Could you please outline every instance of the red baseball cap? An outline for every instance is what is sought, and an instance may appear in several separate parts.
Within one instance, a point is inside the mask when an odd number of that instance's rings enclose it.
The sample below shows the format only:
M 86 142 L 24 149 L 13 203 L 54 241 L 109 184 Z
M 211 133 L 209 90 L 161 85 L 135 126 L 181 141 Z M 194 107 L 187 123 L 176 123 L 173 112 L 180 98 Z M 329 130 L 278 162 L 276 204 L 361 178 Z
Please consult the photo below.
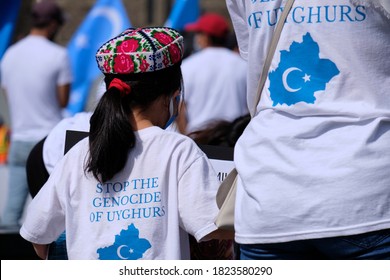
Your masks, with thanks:
M 218 14 L 212 13 L 207 13 L 200 17 L 199 18 L 196 22 L 188 24 L 185 27 L 185 31 L 196 32 L 202 32 L 215 37 L 224 37 L 228 34 L 229 30 L 229 25 L 226 19 L 222 16 Z

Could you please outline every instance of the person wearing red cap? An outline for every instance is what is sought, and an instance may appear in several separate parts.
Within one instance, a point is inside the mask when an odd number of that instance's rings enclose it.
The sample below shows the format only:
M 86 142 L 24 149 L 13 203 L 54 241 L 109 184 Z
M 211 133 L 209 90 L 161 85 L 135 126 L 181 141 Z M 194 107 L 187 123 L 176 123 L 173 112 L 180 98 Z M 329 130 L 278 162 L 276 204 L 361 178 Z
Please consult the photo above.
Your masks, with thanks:
M 222 45 L 224 40 L 227 36 L 229 32 L 229 27 L 228 23 L 225 18 L 218 14 L 212 13 L 207 13 L 200 17 L 196 22 L 185 25 L 185 30 L 191 32 L 196 32 L 205 35 L 212 40 L 219 41 L 220 45 Z
M 213 13 L 206 13 L 195 22 L 185 26 L 186 31 L 195 33 L 194 39 L 196 45 L 199 50 L 183 60 L 183 70 L 184 84 L 186 91 L 184 108 L 178 122 L 180 131 L 186 134 L 204 128 L 211 122 L 217 120 L 233 121 L 236 118 L 248 113 L 245 96 L 246 92 L 246 62 L 236 53 L 224 46 L 230 32 L 228 21 L 223 16 Z
M 31 150 L 35 144 L 48 134 L 51 129 L 62 119 L 62 109 L 68 104 L 70 84 L 72 77 L 69 58 L 66 49 L 52 41 L 64 21 L 64 17 L 61 9 L 54 1 L 43 0 L 33 5 L 31 16 L 32 26 L 29 35 L 12 45 L 5 53 L 1 62 L 1 85 L 7 97 L 11 123 L 11 139 L 8 159 L 9 173 L 9 182 L 8 195 L 5 208 L 2 213 L 1 223 L 3 227 L 17 229 L 28 195 L 27 181 L 25 171 L 25 162 Z

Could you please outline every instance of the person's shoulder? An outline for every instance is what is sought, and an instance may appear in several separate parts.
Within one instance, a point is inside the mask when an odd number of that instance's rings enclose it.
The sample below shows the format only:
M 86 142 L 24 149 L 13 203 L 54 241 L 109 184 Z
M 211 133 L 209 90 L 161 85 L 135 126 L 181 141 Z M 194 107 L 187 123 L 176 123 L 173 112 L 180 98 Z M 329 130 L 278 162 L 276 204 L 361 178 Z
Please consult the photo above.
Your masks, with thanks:
M 69 118 L 70 122 L 70 128 L 72 128 L 74 130 L 89 131 L 90 121 L 91 115 L 92 117 L 93 112 L 80 112 L 78 113 L 77 113 L 73 116 Z
M 169 143 L 174 143 L 176 152 L 181 153 L 179 154 L 193 155 L 189 157 L 199 158 L 205 155 L 199 146 L 193 139 L 186 135 L 181 134 L 177 132 L 169 132 L 168 130 L 166 136 Z
M 18 54 L 21 48 L 27 47 L 28 45 L 28 40 L 25 39 L 27 38 L 23 38 L 8 47 L 5 52 L 1 60 L 2 62 L 13 56 Z
M 72 147 L 70 149 L 67 153 L 60 157 L 55 160 L 54 164 L 50 173 L 50 175 L 58 179 L 55 180 L 64 180 L 64 178 L 73 178 L 80 177 L 81 174 L 85 175 L 85 164 L 87 163 L 89 150 L 89 141 L 88 136 L 78 142 Z
M 52 139 L 57 142 L 58 141 L 64 142 L 65 141 L 64 137 L 66 133 L 68 130 L 81 131 L 89 131 L 89 121 L 92 113 L 86 112 L 80 112 L 73 116 L 65 118 L 58 122 L 54 127 L 49 133 L 45 142 L 50 142 L 53 140 Z
M 63 58 L 66 57 L 68 52 L 66 47 L 54 42 L 43 36 L 35 35 L 30 35 L 25 38 L 25 42 L 23 42 L 23 48 L 25 49 L 27 48 L 29 53 L 37 52 L 35 53 L 45 54 L 45 57 L 49 58 L 50 60 L 53 59 L 53 62 L 58 60 L 62 61 Z
M 188 136 L 175 131 L 166 130 L 162 130 L 161 137 L 167 143 L 176 147 L 179 149 L 184 148 L 184 149 L 198 147 L 194 140 Z
M 62 54 L 66 54 L 67 52 L 67 48 L 55 42 L 48 40 L 47 39 L 47 43 L 48 47 L 49 47 L 54 51 Z
M 183 60 L 182 67 L 181 66 L 184 75 L 188 75 L 194 73 L 196 73 L 200 71 L 200 66 L 210 65 L 214 63 L 215 63 L 215 58 L 209 48 L 205 48 L 192 54 L 185 59 Z M 187 81 L 185 80 L 185 82 L 189 82 Z
M 165 129 L 160 128 L 156 126 L 154 126 L 136 132 L 137 137 L 141 139 L 141 141 L 158 141 L 162 144 L 166 144 L 166 145 L 178 147 L 181 145 L 197 146 L 195 142 L 190 137 L 180 133 L 177 131 L 169 128 Z
M 53 57 L 53 56 L 62 58 L 63 56 L 67 54 L 67 49 L 66 47 L 48 39 L 47 37 L 41 36 L 31 35 L 33 36 L 28 36 L 26 37 L 26 41 L 29 45 L 32 52 L 33 51 L 38 50 L 39 52 L 43 52 L 48 56 Z
M 196 63 L 197 60 L 199 56 L 199 53 L 197 52 L 195 53 L 194 53 L 190 55 L 182 61 L 182 68 L 185 68 L 194 63 Z
M 240 55 L 240 54 L 234 51 L 227 48 L 223 48 L 223 50 L 219 50 L 224 53 L 225 56 L 230 58 L 230 59 L 235 61 L 239 64 L 241 65 L 245 65 L 246 63 L 246 62 Z
M 159 133 L 160 137 L 169 141 L 179 141 L 177 142 L 187 141 L 187 139 L 188 137 L 174 130 L 170 130 L 169 128 L 165 129 L 159 129 L 158 131 L 158 135 Z M 156 130 L 157 132 L 157 129 Z
M 76 161 L 79 163 L 83 164 L 85 158 L 89 151 L 89 137 L 85 137 L 72 146 L 67 152 L 64 156 L 65 159 L 66 157 L 68 161 Z

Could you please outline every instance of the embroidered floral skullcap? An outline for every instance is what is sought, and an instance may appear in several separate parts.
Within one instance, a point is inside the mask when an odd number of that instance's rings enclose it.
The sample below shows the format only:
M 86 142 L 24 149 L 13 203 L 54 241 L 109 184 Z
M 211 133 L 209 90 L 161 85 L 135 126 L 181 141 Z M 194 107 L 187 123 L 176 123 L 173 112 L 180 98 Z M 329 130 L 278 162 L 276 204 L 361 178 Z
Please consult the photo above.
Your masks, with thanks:
M 184 48 L 183 43 L 183 38 L 176 30 L 165 27 L 149 27 L 145 28 L 140 28 L 136 29 L 132 28 L 126 30 L 116 37 L 103 44 L 98 50 L 96 54 L 96 59 L 100 70 L 105 74 L 126 74 L 152 72 L 164 69 L 174 65 L 182 60 Z

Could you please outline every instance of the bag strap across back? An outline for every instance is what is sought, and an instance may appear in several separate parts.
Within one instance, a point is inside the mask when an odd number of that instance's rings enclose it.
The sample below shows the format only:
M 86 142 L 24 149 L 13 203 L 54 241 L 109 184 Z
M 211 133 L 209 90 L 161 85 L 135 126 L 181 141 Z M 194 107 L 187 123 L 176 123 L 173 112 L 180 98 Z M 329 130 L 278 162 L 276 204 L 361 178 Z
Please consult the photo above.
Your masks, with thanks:
M 256 97 L 254 107 L 251 112 L 251 117 L 253 118 L 255 116 L 257 107 L 261 97 L 261 93 L 264 87 L 272 60 L 283 28 L 287 17 L 293 5 L 294 0 L 288 0 L 284 8 L 280 18 L 276 26 L 269 48 L 266 59 L 264 63 L 257 89 Z

